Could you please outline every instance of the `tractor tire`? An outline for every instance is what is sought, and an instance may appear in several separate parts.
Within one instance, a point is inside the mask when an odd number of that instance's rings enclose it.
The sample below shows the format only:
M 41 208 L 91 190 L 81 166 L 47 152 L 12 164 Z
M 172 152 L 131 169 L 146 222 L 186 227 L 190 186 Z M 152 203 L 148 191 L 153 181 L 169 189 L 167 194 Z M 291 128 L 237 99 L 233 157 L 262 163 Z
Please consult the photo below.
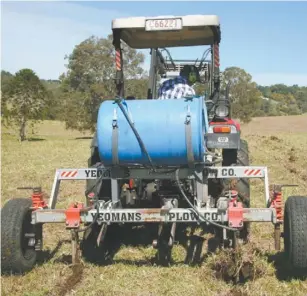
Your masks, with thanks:
M 30 208 L 32 205 L 31 199 L 25 198 L 16 198 L 8 201 L 1 210 L 1 267 L 4 272 L 23 273 L 31 270 L 36 263 L 37 253 L 34 246 L 29 246 L 29 238 L 24 237 L 26 233 L 35 233 L 34 229 L 34 225 L 31 224 L 31 212 Z
M 250 208 L 250 183 L 248 178 L 240 178 L 237 184 L 237 188 L 240 196 L 242 200 L 246 207 Z M 247 141 L 243 140 L 241 140 L 241 146 L 239 151 L 238 149 L 237 158 L 237 165 L 240 166 L 249 166 L 250 164 L 249 154 L 248 145 Z
M 232 149 L 228 150 L 223 150 L 223 161 L 222 166 L 250 166 L 249 153 L 248 145 L 247 141 L 241 139 L 240 142 L 241 142 L 239 150 Z M 239 196 L 243 203 L 245 207 L 249 208 L 250 206 L 250 183 L 248 178 L 239 178 L 236 184 L 236 188 L 238 192 Z M 226 179 L 224 183 L 229 186 L 231 181 L 230 179 Z
M 292 196 L 287 199 L 285 204 L 284 227 L 284 246 L 286 255 L 291 265 L 295 268 L 303 269 L 307 268 L 307 227 L 306 229 L 307 221 L 307 197 L 299 196 Z
M 250 164 L 248 144 L 247 141 L 240 139 L 240 150 L 231 149 L 227 150 L 223 150 L 223 159 L 222 166 L 249 166 Z M 250 207 L 250 183 L 248 178 L 239 178 L 234 181 L 230 179 L 223 179 L 223 187 L 229 189 L 235 189 L 238 193 L 239 199 L 243 202 L 243 207 L 248 208 Z M 244 227 L 240 233 L 240 237 L 246 244 L 249 240 L 250 228 L 250 223 L 244 223 Z

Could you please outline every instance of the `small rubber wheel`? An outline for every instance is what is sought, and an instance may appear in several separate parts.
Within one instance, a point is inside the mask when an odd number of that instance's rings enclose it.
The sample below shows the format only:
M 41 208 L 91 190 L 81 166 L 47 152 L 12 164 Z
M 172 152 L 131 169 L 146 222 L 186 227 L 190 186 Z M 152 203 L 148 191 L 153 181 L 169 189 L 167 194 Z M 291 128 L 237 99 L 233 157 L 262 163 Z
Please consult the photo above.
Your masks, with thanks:
M 35 230 L 34 225 L 31 224 L 31 209 L 32 203 L 31 199 L 25 198 L 16 198 L 8 201 L 1 210 L 1 267 L 3 272 L 23 273 L 31 270 L 35 264 L 37 255 L 33 242 L 33 238 L 25 234 L 35 234 Z
M 295 268 L 307 268 L 307 197 L 299 196 L 292 196 L 287 199 L 285 204 L 284 227 L 284 246 L 286 255 L 291 265 Z

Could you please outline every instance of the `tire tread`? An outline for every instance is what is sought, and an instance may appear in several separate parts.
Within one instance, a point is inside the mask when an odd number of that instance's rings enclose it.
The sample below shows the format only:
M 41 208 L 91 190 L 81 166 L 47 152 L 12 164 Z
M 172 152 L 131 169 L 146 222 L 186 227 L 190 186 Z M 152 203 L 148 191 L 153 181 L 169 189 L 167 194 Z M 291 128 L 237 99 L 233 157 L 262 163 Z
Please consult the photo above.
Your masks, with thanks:
M 291 246 L 289 249 L 290 254 L 288 254 L 292 265 L 297 268 L 307 268 L 307 205 L 307 197 L 301 196 L 290 196 L 285 203 L 286 219 L 288 219 L 289 227 L 289 233 L 285 235 L 289 235 L 289 243 Z
M 33 267 L 36 261 L 36 251 L 31 252 L 30 258 L 26 259 L 23 255 L 21 249 L 20 237 L 22 230 L 24 219 L 28 211 L 32 204 L 31 199 L 27 198 L 15 198 L 8 201 L 4 206 L 1 211 L 1 267 L 3 271 L 10 271 L 20 273 L 28 271 Z

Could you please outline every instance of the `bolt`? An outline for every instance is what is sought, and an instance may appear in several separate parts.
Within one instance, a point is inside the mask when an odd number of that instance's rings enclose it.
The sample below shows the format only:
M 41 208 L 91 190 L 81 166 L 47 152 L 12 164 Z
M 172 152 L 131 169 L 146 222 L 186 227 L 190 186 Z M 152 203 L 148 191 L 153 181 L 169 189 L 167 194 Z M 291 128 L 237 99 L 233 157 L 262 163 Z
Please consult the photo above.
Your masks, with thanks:
M 77 226 L 78 226 L 78 222 L 75 222 L 74 225 Z
M 155 240 L 153 240 L 152 245 L 154 249 L 155 247 L 155 250 L 158 246 L 158 242 L 155 238 Z

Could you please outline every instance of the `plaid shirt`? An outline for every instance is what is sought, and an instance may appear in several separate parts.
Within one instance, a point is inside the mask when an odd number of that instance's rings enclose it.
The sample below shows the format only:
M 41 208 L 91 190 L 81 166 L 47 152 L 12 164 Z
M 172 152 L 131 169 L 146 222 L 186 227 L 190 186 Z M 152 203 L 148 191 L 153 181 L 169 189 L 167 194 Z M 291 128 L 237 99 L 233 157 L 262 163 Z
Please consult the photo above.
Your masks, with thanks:
M 165 99 L 179 99 L 183 97 L 190 96 L 194 96 L 195 92 L 193 88 L 187 84 L 187 80 L 184 78 L 179 76 L 173 79 L 168 80 L 164 82 L 163 82 L 159 89 L 158 94 L 158 99 L 164 100 Z

